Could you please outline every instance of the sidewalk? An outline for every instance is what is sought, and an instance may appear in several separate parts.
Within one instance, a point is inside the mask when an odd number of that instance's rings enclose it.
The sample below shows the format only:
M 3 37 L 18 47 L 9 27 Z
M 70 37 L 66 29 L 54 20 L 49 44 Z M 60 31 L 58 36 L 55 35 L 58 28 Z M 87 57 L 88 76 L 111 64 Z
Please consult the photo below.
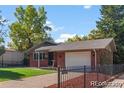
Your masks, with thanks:
M 107 88 L 124 88 L 124 74 L 120 76 L 116 79 L 109 83 L 111 84 L 107 85 L 106 89 Z

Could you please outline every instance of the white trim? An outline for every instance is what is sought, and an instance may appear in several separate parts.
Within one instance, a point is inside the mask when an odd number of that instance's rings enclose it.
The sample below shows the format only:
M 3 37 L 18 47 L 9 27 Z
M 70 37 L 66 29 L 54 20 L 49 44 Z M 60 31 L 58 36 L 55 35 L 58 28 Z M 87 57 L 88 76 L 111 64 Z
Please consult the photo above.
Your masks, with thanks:
M 38 56 L 40 61 L 44 61 L 44 56 L 46 56 L 46 53 L 44 52 L 37 52 L 33 52 L 33 61 L 38 61 Z M 36 59 L 34 59 L 34 55 L 36 54 Z M 41 60 L 40 57 L 40 53 L 41 53 Z M 38 53 L 39 53 L 39 54 L 38 55 Z
M 40 52 L 38 52 L 38 69 L 40 66 L 40 55 L 39 57 Z
M 37 53 L 39 52 L 33 52 L 33 61 L 37 61 L 38 60 L 38 56 Z M 36 58 L 35 60 L 34 56 L 35 54 Z

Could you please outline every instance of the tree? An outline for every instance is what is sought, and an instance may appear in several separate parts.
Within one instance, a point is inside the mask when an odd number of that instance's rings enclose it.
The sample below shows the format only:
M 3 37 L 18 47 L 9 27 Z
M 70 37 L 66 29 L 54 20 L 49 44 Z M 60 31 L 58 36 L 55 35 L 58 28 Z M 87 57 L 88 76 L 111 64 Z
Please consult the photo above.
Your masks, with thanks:
M 110 38 L 114 38 L 116 44 L 117 50 L 116 54 L 115 52 L 114 55 L 114 63 L 123 63 L 124 61 L 124 56 L 123 58 L 124 52 L 124 5 L 115 5 L 117 6 L 109 5 L 105 5 L 101 6 L 100 13 L 101 11 L 101 19 L 100 17 L 99 21 L 96 22 L 97 26 L 96 24 L 97 29 L 93 29 L 88 36 L 86 36 L 85 40 L 88 39 L 97 39 Z M 67 41 L 71 41 L 71 42 L 75 41 L 75 38 L 74 37 L 70 39 Z M 76 41 L 79 41 L 79 39 L 76 39 Z M 83 38 L 82 39 L 83 41 Z
M 123 20 L 124 18 L 124 6 L 117 5 L 119 6 L 102 6 L 100 12 L 101 10 L 101 17 L 99 21 L 97 21 L 97 26 L 98 30 L 102 31 L 105 35 L 105 39 L 107 37 L 116 37 L 119 33 L 123 31 L 122 29 L 124 28 L 122 27 L 124 24 Z
M 120 63 L 124 62 L 124 56 L 123 58 L 124 52 L 124 41 L 123 43 L 124 39 L 124 7 L 123 5 L 119 5 L 113 6 L 114 5 L 110 6 L 102 6 L 100 10 L 101 14 L 101 16 L 100 20 L 96 22 L 97 24 L 97 30 L 98 28 L 97 32 L 96 30 L 91 31 L 90 35 L 88 35 L 94 39 L 101 38 L 109 38 L 111 37 L 115 39 L 115 41 L 117 48 L 117 53 L 114 54 L 114 62 L 116 63 Z
M 4 42 L 4 37 L 5 37 L 7 33 L 5 29 L 3 28 L 6 26 L 7 20 L 2 17 L 2 15 L 0 15 L 0 56 L 5 52 L 5 48 L 3 44 Z M 0 12 L 1 14 L 1 10 Z
M 82 36 L 84 37 L 77 35 L 73 36 L 72 38 L 68 38 L 66 42 L 73 42 L 78 41 L 87 40 L 89 38 L 86 36 Z
M 92 29 L 88 36 L 88 39 L 91 40 L 96 39 L 100 39 L 106 36 L 102 33 L 103 32 L 97 29 L 93 29 L 93 31 Z
M 16 9 L 15 16 L 17 20 L 17 21 L 12 23 L 9 27 L 10 28 L 10 32 L 9 34 L 12 41 L 8 44 L 9 46 L 21 51 L 23 51 L 30 48 L 34 45 L 38 43 L 51 38 L 52 37 L 49 37 L 46 31 L 51 31 L 51 28 L 45 25 L 47 17 L 46 16 L 46 12 L 43 6 L 41 8 L 40 6 L 38 10 L 33 6 L 31 5 L 28 5 L 25 9 L 21 6 L 20 6 L 17 8 Z
M 6 26 L 7 20 L 3 18 L 1 14 L 0 13 L 0 44 L 4 42 L 4 38 L 6 35 L 7 34 L 5 29 L 3 28 Z M 1 13 L 1 10 L 0 12 Z
M 4 46 L 0 46 L 0 57 L 5 51 L 5 47 Z

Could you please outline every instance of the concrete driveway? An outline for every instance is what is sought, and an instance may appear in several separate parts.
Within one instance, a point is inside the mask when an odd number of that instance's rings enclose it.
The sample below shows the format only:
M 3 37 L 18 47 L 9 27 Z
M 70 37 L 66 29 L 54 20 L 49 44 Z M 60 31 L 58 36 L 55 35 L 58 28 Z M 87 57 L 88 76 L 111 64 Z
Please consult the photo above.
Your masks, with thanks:
M 41 88 L 46 87 L 50 85 L 58 83 L 57 82 L 57 73 L 53 73 L 51 74 L 42 75 L 38 76 L 35 76 L 27 78 L 25 78 L 17 80 L 13 80 L 2 82 L 0 82 L 0 88 Z

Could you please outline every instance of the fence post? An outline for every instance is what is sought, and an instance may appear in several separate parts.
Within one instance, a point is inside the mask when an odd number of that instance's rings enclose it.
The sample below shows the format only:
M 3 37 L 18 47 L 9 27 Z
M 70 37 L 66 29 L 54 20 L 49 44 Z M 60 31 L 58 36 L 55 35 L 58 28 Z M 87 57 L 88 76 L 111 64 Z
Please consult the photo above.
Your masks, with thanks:
M 86 66 L 84 64 L 84 88 L 86 88 Z
M 58 88 L 60 88 L 60 66 L 58 66 Z

